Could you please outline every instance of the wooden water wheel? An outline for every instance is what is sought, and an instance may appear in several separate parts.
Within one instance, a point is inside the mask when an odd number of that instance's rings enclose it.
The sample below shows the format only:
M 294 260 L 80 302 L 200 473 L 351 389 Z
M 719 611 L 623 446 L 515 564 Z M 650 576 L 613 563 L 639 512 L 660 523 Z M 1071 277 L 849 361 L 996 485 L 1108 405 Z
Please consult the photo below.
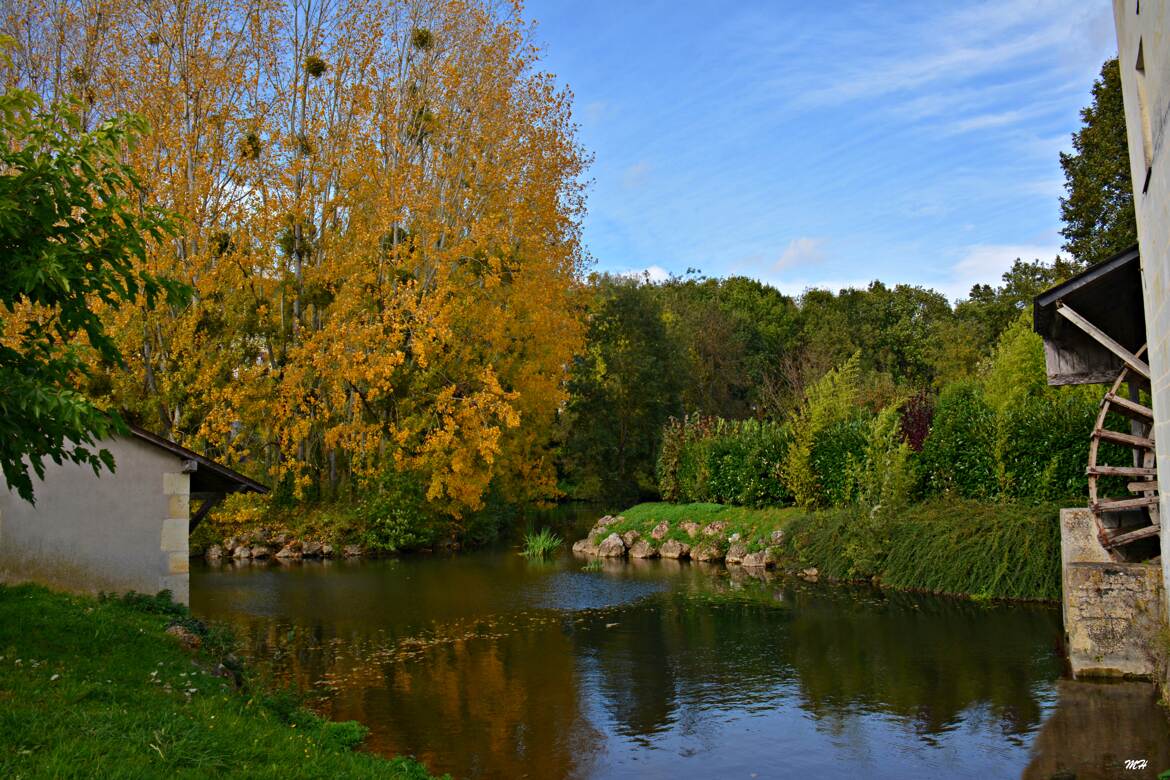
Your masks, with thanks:
M 1160 530 L 1158 486 L 1152 410 L 1139 402 L 1133 389 L 1148 382 L 1130 366 L 1126 365 L 1103 398 L 1091 437 L 1087 469 L 1090 508 L 1095 516 L 1100 543 L 1115 559 L 1121 557 L 1122 548 L 1143 539 L 1156 538 Z M 1099 446 L 1102 441 L 1118 444 L 1131 449 L 1134 453 L 1129 465 L 1113 465 L 1098 463 Z M 1104 477 L 1124 478 L 1129 495 L 1121 497 L 1101 497 L 1100 480 Z M 1105 427 L 1110 412 L 1114 412 L 1132 421 L 1130 433 L 1115 431 Z M 1128 398 L 1118 393 L 1127 382 L 1132 392 Z M 1134 356 L 1140 359 L 1146 349 L 1144 345 Z

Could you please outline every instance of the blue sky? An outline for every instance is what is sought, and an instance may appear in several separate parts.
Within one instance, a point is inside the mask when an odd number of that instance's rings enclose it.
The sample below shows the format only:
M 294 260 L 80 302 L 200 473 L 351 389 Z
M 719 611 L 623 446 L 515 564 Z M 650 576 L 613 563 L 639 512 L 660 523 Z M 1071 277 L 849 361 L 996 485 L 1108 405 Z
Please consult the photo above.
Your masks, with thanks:
M 927 285 L 959 298 L 976 282 L 996 282 L 1015 257 L 1053 259 L 1061 244 L 1058 200 L 1063 187 L 1057 152 L 1066 149 L 1101 63 L 1117 50 L 1108 0 L 1011 0 L 1007 2 L 787 2 L 676 0 L 672 2 L 529 0 L 524 11 L 544 52 L 542 66 L 572 89 L 581 142 L 594 156 L 583 239 L 599 270 L 681 274 L 693 266 L 710 276 L 747 275 L 796 295 L 808 287 L 863 286 L 873 279 Z

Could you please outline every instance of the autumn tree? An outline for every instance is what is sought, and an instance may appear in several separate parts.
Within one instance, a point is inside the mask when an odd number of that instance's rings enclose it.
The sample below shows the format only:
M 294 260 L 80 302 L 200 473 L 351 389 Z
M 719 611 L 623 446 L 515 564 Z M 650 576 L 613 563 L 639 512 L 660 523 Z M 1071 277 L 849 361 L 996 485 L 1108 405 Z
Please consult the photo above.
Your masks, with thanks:
M 96 15 L 84 1 L 8 6 L 4 26 L 20 43 L 9 79 L 46 95 L 81 94 L 90 121 L 136 105 L 152 128 L 128 161 L 150 187 L 147 203 L 176 211 L 181 229 L 173 240 L 153 242 L 141 266 L 185 279 L 195 291 L 189 304 L 106 313 L 129 370 L 94 368 L 108 397 L 162 432 L 277 480 L 286 492 L 309 497 L 374 486 L 388 469 L 419 481 L 434 509 L 457 516 L 479 507 L 489 490 L 523 501 L 556 495 L 551 446 L 556 412 L 565 399 L 565 372 L 582 334 L 575 298 L 583 259 L 579 244 L 584 158 L 575 139 L 569 96 L 541 71 L 517 7 L 459 0 L 313 0 L 157 4 L 110 0 Z

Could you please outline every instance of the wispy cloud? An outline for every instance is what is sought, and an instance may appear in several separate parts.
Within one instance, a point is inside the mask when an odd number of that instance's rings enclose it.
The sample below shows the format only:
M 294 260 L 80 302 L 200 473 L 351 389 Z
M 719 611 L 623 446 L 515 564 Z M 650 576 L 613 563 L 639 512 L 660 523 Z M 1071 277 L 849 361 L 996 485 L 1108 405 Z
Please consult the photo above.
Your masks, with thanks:
M 601 121 L 609 111 L 609 102 L 602 100 L 594 100 L 585 104 L 580 113 L 582 120 L 587 123 L 591 124 L 595 124 Z
M 639 188 L 645 185 L 648 178 L 652 170 L 652 166 L 647 160 L 639 160 L 639 161 L 627 167 L 623 172 L 623 186 L 629 189 Z
M 582 123 L 581 140 L 594 155 L 589 210 L 582 235 L 601 269 L 643 269 L 651 257 L 664 268 L 698 267 L 713 277 L 733 273 L 755 276 L 796 294 L 807 287 L 865 286 L 872 279 L 932 286 L 957 299 L 975 282 L 995 283 L 1017 255 L 1050 259 L 1056 253 L 1061 177 L 1057 153 L 1067 148 L 1101 61 L 1115 50 L 1109 5 L 1096 0 L 955 0 L 948 2 L 842 0 L 829 6 L 749 0 L 722 7 L 714 0 L 677 0 L 664 15 L 659 4 L 565 4 L 551 0 L 530 0 L 525 6 L 545 30 L 550 70 L 573 86 Z M 596 32 L 587 42 L 579 34 L 584 25 Z
M 1057 0 L 1023 3 L 1011 0 L 963 7 L 939 14 L 925 15 L 903 27 L 895 40 L 900 44 L 909 39 L 917 45 L 911 50 L 902 45 L 870 46 L 864 55 L 829 59 L 830 68 L 821 68 L 819 78 L 814 78 L 799 100 L 806 105 L 836 104 L 860 99 L 869 100 L 908 93 L 910 98 L 921 98 L 923 90 L 934 85 L 963 84 L 988 73 L 1014 71 L 1012 79 L 1026 78 L 1031 70 L 1019 68 L 1020 62 L 1056 49 L 1083 49 L 1087 44 L 1096 49 L 1102 27 L 1110 31 L 1111 19 L 1095 8 L 1075 9 Z M 835 49 L 850 39 L 869 38 L 873 29 L 860 26 L 839 32 Z
M 823 263 L 826 257 L 823 247 L 825 243 L 824 239 L 809 237 L 801 237 L 791 241 L 773 267 L 775 271 L 779 271 L 804 266 L 817 265 Z

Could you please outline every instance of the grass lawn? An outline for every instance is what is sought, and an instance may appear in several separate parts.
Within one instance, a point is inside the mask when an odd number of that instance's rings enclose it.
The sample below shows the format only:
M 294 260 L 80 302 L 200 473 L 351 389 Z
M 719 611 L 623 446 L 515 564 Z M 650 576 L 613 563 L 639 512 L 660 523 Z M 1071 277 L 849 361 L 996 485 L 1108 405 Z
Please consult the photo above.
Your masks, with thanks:
M 230 647 L 230 639 L 215 630 L 205 634 L 200 650 L 187 650 L 164 629 L 177 618 L 200 630 L 182 608 L 152 597 L 104 600 L 60 594 L 38 586 L 0 586 L 0 776 L 7 778 L 56 777 L 119 777 L 136 778 L 234 776 L 254 778 L 429 778 L 424 766 L 406 759 L 387 760 L 354 750 L 366 733 L 361 724 L 328 722 L 299 707 L 295 696 L 237 688 L 233 680 L 213 674 Z

